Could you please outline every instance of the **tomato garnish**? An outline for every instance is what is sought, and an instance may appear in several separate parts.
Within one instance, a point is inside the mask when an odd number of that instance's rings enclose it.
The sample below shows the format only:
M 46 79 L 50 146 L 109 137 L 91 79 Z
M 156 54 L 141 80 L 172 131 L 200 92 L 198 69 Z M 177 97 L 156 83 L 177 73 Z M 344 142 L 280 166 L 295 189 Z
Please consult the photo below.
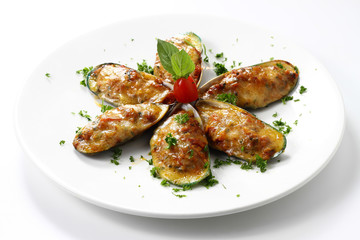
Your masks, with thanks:
M 188 103 L 194 101 L 198 98 L 198 94 L 197 87 L 192 77 L 190 76 L 187 78 L 180 78 L 175 82 L 174 87 L 174 94 L 177 101 L 183 103 Z

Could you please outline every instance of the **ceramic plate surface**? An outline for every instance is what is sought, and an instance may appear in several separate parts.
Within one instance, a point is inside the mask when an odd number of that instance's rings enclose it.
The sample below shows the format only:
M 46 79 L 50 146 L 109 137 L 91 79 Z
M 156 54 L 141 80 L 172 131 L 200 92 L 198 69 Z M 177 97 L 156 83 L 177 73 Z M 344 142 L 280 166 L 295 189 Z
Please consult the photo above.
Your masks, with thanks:
M 102 207 L 125 213 L 143 216 L 166 218 L 197 218 L 223 215 L 243 211 L 260 206 L 280 198 L 296 190 L 317 175 L 334 155 L 341 140 L 344 127 L 344 112 L 342 98 L 334 81 L 324 67 L 304 49 L 270 31 L 232 19 L 207 16 L 186 16 L 179 15 L 141 18 L 113 24 L 96 30 L 80 37 L 66 44 L 47 57 L 33 73 L 26 83 L 17 105 L 16 114 L 16 129 L 21 144 L 27 153 L 46 175 L 77 197 Z M 286 151 L 278 158 L 269 162 L 267 171 L 262 173 L 256 169 L 247 171 L 240 169 L 239 165 L 223 166 L 219 168 L 212 168 L 212 173 L 220 183 L 208 189 L 202 186 L 196 186 L 193 190 L 179 193 L 187 196 L 180 199 L 174 195 L 171 187 L 164 187 L 160 185 L 161 180 L 152 177 L 149 172 L 152 167 L 147 162 L 140 159 L 141 155 L 150 160 L 149 143 L 153 129 L 120 147 L 123 151 L 118 167 L 110 162 L 112 153 L 110 151 L 96 155 L 88 156 L 78 153 L 71 144 L 77 128 L 86 124 L 87 120 L 78 115 L 79 110 L 85 110 L 93 117 L 102 113 L 94 98 L 87 89 L 79 84 L 82 77 L 76 74 L 77 70 L 107 62 L 121 63 L 134 68 L 145 59 L 150 65 L 154 64 L 156 49 L 156 38 L 165 39 L 177 34 L 192 31 L 199 35 L 206 46 L 210 62 L 204 74 L 204 82 L 214 77 L 212 62 L 223 60 L 228 69 L 234 64 L 244 66 L 256 64 L 271 58 L 286 60 L 297 66 L 301 72 L 298 86 L 291 94 L 296 101 L 290 101 L 284 104 L 280 101 L 260 110 L 254 112 L 260 119 L 268 123 L 281 119 L 293 128 L 288 135 Z M 215 158 L 226 159 L 225 154 L 211 150 L 212 162 Z M 227 59 L 216 60 L 215 54 L 222 52 Z M 299 93 L 300 86 L 305 86 L 308 90 L 304 94 Z M 135 162 L 130 162 L 129 156 L 136 158 Z M 62 140 L 66 140 L 64 145 L 58 144 Z M 46 77 L 45 73 L 50 73 L 50 77 Z M 279 117 L 272 117 L 275 112 Z

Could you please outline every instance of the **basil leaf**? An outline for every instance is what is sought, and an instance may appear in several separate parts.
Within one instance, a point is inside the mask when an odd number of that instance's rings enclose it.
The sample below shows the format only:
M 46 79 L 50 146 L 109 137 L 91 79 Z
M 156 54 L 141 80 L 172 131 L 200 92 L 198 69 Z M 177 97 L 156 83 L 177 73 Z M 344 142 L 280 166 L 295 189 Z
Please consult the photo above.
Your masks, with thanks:
M 186 78 L 195 70 L 195 66 L 189 55 L 183 50 L 180 51 L 180 52 L 173 54 L 171 58 L 172 68 L 174 71 L 177 79 L 182 77 Z
M 166 71 L 173 75 L 176 75 L 174 71 L 172 66 L 171 59 L 172 55 L 179 52 L 179 50 L 173 45 L 172 44 L 162 40 L 158 39 L 157 46 L 157 51 L 159 55 L 160 61 L 162 65 Z

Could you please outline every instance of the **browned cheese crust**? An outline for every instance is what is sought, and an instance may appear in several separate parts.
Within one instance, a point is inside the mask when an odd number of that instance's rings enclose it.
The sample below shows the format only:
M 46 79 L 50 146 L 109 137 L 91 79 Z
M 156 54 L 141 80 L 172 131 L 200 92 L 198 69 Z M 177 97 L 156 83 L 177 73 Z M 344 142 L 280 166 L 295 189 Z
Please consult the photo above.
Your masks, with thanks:
M 271 158 L 277 153 L 282 151 L 286 143 L 285 137 L 279 132 L 255 117 L 250 113 L 242 109 L 223 102 L 218 106 L 212 103 L 209 104 L 207 101 L 200 101 L 196 106 L 203 121 L 205 128 L 205 132 L 211 147 L 224 152 L 230 156 L 234 156 L 251 162 L 256 160 L 256 155 L 259 155 L 262 159 L 267 160 Z
M 213 85 L 204 92 L 200 90 L 200 96 L 204 99 L 216 99 L 219 94 L 226 93 L 236 94 L 237 98 L 236 105 L 243 108 L 252 108 L 254 109 L 267 106 L 269 104 L 280 99 L 289 94 L 289 93 L 295 86 L 299 76 L 297 71 L 290 63 L 279 60 L 273 61 L 253 66 L 236 69 L 222 75 L 222 79 L 219 81 L 215 81 Z
M 159 168 L 158 172 L 161 177 L 170 181 L 175 184 L 181 185 L 193 182 L 203 178 L 205 174 L 208 174 L 209 154 L 207 147 L 208 142 L 206 138 L 203 130 L 191 111 L 180 110 L 171 116 L 163 125 L 159 126 L 152 138 L 150 143 L 154 166 Z M 188 113 L 189 119 L 186 123 L 181 124 L 175 121 L 175 115 Z M 173 138 L 177 138 L 177 143 L 169 148 L 169 144 L 166 142 L 166 138 L 170 132 Z
M 202 69 L 201 66 L 202 59 L 201 54 L 196 48 L 190 45 L 184 41 L 184 38 L 178 37 L 173 37 L 166 41 L 171 43 L 176 46 L 179 50 L 183 49 L 188 53 L 195 65 L 195 70 L 190 75 L 193 79 L 196 84 L 199 82 Z M 172 75 L 164 69 L 162 65 L 161 64 L 158 54 L 156 54 L 156 56 L 154 68 L 154 75 L 162 79 L 168 79 L 173 80 Z
M 126 105 L 110 110 L 99 116 L 92 122 L 80 129 L 74 139 L 73 144 L 76 150 L 85 153 L 94 153 L 107 150 L 117 145 L 125 142 L 138 135 L 158 122 L 163 117 L 169 107 L 165 105 L 149 104 L 139 104 L 137 105 Z
M 164 85 L 164 80 L 158 78 L 152 75 L 129 68 L 123 65 L 111 64 L 104 64 L 94 71 L 91 75 L 89 81 L 89 87 L 99 98 L 118 106 L 122 104 L 130 104 L 147 103 L 149 102 L 156 103 L 172 104 L 175 100 L 172 90 Z

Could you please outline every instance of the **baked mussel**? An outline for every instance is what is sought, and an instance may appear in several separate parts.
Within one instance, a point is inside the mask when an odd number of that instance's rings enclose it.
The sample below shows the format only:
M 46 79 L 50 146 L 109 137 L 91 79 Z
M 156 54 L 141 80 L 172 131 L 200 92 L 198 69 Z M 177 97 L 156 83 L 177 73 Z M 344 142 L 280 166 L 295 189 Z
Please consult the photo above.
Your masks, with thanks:
M 213 148 L 225 152 L 227 155 L 232 156 L 251 162 L 255 162 L 258 157 L 262 158 L 264 160 L 268 160 L 277 156 L 285 150 L 286 144 L 286 139 L 284 135 L 274 128 L 258 119 L 253 115 L 247 111 L 231 104 L 214 100 L 199 100 L 196 104 L 196 108 L 201 117 L 209 144 Z
M 290 63 L 282 60 L 275 60 L 251 66 L 235 69 L 219 76 L 211 80 L 202 86 L 199 90 L 199 97 L 206 99 L 211 99 L 222 100 L 225 98 L 231 98 L 234 104 L 242 108 L 251 109 L 255 109 L 265 107 L 271 103 L 279 100 L 290 93 L 293 90 L 297 83 L 299 78 L 299 73 L 298 68 L 294 66 Z
M 210 156 L 208 146 L 208 142 L 204 132 L 201 120 L 195 109 L 189 104 L 177 104 L 170 115 L 170 117 L 161 124 L 155 131 L 153 136 L 150 141 L 150 145 L 153 163 L 159 177 L 175 185 L 182 186 L 188 186 L 196 184 L 210 175 Z
M 105 111 L 102 115 L 96 117 L 96 119 L 83 127 L 78 131 L 73 141 L 73 145 L 77 151 L 87 154 L 101 152 L 107 150 L 115 146 L 126 142 L 148 129 L 160 121 L 165 115 L 169 109 L 169 105 L 152 103 L 146 103 L 148 104 L 123 105 L 113 109 Z
M 172 104 L 175 100 L 173 92 L 171 89 L 173 83 L 169 80 L 165 80 L 158 78 L 153 75 L 144 72 L 140 72 L 136 70 L 123 65 L 112 63 L 105 63 L 97 66 L 88 74 L 86 83 L 91 92 L 93 93 L 101 99 L 116 106 L 123 104 L 155 103 Z
M 168 42 L 174 45 L 180 50 L 184 50 L 191 58 L 195 65 L 195 69 L 190 75 L 193 79 L 196 84 L 199 85 L 201 80 L 202 66 L 202 59 L 201 55 L 202 49 L 202 44 L 201 40 L 199 36 L 192 32 L 189 32 L 184 34 L 179 35 L 166 40 Z M 165 70 L 160 61 L 159 55 L 157 53 L 154 66 L 154 75 L 162 79 L 167 79 L 174 80 L 171 74 Z

